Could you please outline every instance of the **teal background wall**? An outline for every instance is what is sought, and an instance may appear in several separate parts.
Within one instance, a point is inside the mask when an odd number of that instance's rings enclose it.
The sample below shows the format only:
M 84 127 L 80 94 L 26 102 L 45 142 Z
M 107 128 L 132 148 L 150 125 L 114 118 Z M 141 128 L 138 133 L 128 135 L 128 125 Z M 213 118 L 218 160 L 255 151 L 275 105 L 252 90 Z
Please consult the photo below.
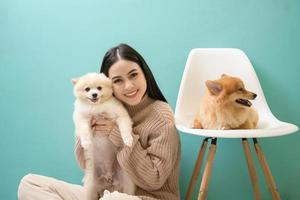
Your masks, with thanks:
M 231 47 L 243 49 L 252 62 L 260 80 L 271 110 L 279 119 L 300 125 L 299 87 L 300 47 L 300 0 L 267 0 L 263 1 L 229 0 L 218 1 L 214 0 L 150 0 L 101 0 L 73 1 L 43 0 L 5 0 L 0 2 L 0 150 L 1 154 L 0 177 L 0 200 L 17 199 L 17 188 L 21 177 L 30 172 L 54 177 L 74 183 L 80 183 L 82 174 L 73 156 L 73 129 L 72 114 L 74 101 L 70 79 L 87 72 L 98 71 L 101 60 L 107 49 L 121 42 L 130 44 L 142 54 L 150 66 L 161 88 L 174 110 L 181 78 L 189 51 L 197 47 Z M 241 140 L 219 140 L 210 184 L 208 198 L 214 200 L 247 200 L 254 199 L 242 147 Z M 299 184 L 300 180 L 300 137 L 299 133 L 286 136 L 259 140 L 269 163 L 283 200 L 300 200 Z M 182 197 L 184 197 L 202 138 L 181 133 L 182 153 L 180 189 Z M 259 170 L 260 184 L 264 200 L 272 199 Z M 258 163 L 252 147 L 252 151 L 257 167 Z

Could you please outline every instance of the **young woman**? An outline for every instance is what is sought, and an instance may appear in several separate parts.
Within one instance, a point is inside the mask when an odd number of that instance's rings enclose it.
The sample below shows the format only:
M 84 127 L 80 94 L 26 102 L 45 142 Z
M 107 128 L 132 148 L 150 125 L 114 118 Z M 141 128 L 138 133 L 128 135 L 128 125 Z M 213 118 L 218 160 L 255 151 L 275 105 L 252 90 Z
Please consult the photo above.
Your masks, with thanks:
M 176 130 L 172 111 L 166 100 L 162 94 L 148 66 L 140 54 L 128 45 L 121 44 L 107 51 L 102 61 L 101 71 L 113 80 L 113 86 L 114 96 L 124 104 L 133 121 L 133 131 L 134 143 L 132 147 L 125 146 L 120 136 L 119 130 L 113 121 L 104 114 L 92 120 L 91 126 L 95 134 L 106 134 L 118 149 L 117 158 L 120 165 L 127 173 L 136 186 L 135 195 L 144 200 L 176 200 L 180 199 L 179 190 L 179 173 L 181 152 L 179 136 Z M 51 178 L 37 175 L 29 174 L 22 179 L 19 188 L 19 199 L 47 199 L 51 198 L 69 200 L 67 199 L 83 199 L 83 187 L 71 184 Z M 79 139 L 77 137 L 75 147 L 76 157 L 81 167 L 85 168 L 85 163 L 82 150 Z

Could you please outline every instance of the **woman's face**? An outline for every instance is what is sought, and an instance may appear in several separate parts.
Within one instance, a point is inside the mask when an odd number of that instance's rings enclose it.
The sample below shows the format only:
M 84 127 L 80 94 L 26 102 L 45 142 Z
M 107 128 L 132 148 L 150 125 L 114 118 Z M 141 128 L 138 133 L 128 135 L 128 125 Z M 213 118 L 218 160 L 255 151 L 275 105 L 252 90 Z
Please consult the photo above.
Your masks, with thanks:
M 129 105 L 136 105 L 141 102 L 142 99 L 146 91 L 147 87 L 146 79 L 142 70 L 138 64 L 134 62 L 122 59 L 115 63 L 111 66 L 108 72 L 109 78 L 112 79 L 113 85 L 113 89 L 115 97 L 121 101 Z

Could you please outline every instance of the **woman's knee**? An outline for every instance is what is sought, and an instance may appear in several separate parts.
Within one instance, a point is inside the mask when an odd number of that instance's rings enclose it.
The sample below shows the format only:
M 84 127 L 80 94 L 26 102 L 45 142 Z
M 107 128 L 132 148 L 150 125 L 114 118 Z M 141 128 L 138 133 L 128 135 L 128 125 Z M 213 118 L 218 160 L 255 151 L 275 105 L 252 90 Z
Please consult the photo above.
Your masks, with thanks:
M 20 182 L 21 183 L 30 182 L 31 179 L 32 181 L 32 179 L 34 175 L 35 174 L 30 173 L 28 174 L 23 177 L 22 178 Z
M 31 174 L 28 174 L 24 176 L 20 181 L 18 189 L 18 199 L 20 200 L 25 199 L 23 198 L 27 195 L 25 193 L 29 190 L 30 186 L 30 185 L 32 182 L 33 176 L 35 175 Z

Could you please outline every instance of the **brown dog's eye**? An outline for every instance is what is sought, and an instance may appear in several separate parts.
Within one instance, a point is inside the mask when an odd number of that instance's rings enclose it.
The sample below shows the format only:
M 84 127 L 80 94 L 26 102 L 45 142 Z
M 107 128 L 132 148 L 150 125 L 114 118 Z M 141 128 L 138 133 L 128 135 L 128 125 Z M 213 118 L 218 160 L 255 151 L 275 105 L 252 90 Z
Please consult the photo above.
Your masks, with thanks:
M 244 91 L 244 88 L 239 88 L 238 90 L 242 92 Z
M 99 87 L 96 88 L 100 91 L 101 89 L 102 91 L 102 87 L 99 86 Z
M 89 92 L 90 90 L 90 88 L 88 87 L 84 89 L 86 90 L 84 91 Z

